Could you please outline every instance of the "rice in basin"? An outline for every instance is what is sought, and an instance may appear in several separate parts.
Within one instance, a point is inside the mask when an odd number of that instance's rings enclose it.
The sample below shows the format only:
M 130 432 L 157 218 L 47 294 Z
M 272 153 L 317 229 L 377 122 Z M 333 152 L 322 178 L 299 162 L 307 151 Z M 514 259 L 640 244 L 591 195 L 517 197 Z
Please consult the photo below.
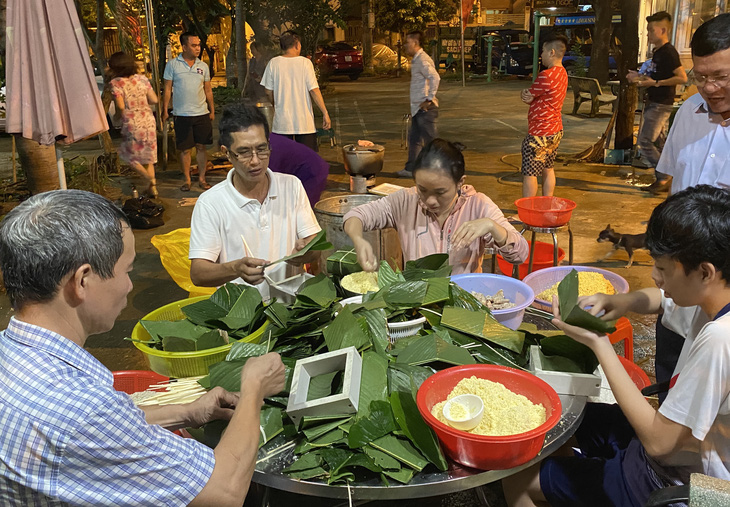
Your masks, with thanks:
M 589 296 L 600 293 L 611 295 L 616 293 L 615 289 L 609 280 L 601 273 L 589 271 L 578 271 L 579 291 L 579 296 Z M 538 294 L 535 299 L 551 302 L 554 295 L 558 294 L 557 289 L 560 282 L 557 282 L 551 287 Z
M 375 292 L 379 290 L 377 272 L 356 272 L 343 277 L 340 283 L 343 288 L 351 292 L 358 294 L 365 294 L 368 292 Z
M 468 433 L 489 436 L 502 436 L 520 434 L 531 430 L 543 424 L 546 420 L 546 410 L 542 404 L 533 404 L 527 397 L 512 392 L 502 384 L 473 376 L 460 380 L 445 400 L 434 405 L 430 413 L 441 422 L 449 425 L 443 414 L 443 407 L 448 400 L 463 394 L 473 394 L 479 396 L 484 404 L 483 416 L 478 426 L 467 432 Z

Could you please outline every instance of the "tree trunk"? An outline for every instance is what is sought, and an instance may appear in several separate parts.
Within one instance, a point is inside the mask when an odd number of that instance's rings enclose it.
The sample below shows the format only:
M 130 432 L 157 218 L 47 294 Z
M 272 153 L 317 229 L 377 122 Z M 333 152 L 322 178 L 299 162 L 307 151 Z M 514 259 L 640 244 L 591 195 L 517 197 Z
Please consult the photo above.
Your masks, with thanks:
M 101 75 L 104 75 L 107 62 L 104 50 L 105 13 L 105 0 L 97 0 L 96 13 L 97 18 L 96 21 L 96 34 L 94 47 L 94 51 L 97 62 L 97 67 Z
M 621 0 L 620 52 L 618 56 L 618 76 L 621 81 L 616 126 L 615 149 L 632 150 L 634 142 L 634 131 L 635 113 L 638 91 L 636 85 L 628 83 L 626 76 L 629 70 L 634 70 L 637 66 L 639 46 L 639 3 L 635 0 Z
M 236 64 L 238 81 L 237 85 L 242 94 L 245 89 L 245 84 L 247 73 L 247 40 L 245 28 L 246 22 L 246 12 L 244 0 L 236 0 L 236 17 L 235 21 L 236 37 Z
M 55 145 L 42 145 L 32 140 L 23 137 L 15 133 L 16 143 L 20 162 L 25 174 L 28 188 L 33 195 L 51 190 L 55 190 L 60 188 L 56 160 Z
M 373 72 L 373 52 L 372 48 L 373 42 L 373 30 L 369 22 L 371 16 L 373 12 L 371 0 L 363 0 L 362 7 L 362 53 L 364 70 L 367 72 Z
M 593 42 L 591 51 L 588 77 L 595 78 L 603 85 L 608 81 L 609 73 L 609 54 L 610 40 L 612 28 L 612 9 L 610 0 L 600 0 L 593 3 L 595 14 L 595 25 L 592 38 Z

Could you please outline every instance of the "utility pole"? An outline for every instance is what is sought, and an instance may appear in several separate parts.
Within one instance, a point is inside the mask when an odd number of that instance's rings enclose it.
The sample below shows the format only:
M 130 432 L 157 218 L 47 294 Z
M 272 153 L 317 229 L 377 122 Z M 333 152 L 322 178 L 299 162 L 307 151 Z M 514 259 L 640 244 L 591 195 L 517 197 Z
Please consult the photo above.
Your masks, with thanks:
M 362 48 L 364 71 L 368 73 L 374 73 L 372 48 L 373 42 L 374 16 L 374 11 L 373 0 L 362 0 Z

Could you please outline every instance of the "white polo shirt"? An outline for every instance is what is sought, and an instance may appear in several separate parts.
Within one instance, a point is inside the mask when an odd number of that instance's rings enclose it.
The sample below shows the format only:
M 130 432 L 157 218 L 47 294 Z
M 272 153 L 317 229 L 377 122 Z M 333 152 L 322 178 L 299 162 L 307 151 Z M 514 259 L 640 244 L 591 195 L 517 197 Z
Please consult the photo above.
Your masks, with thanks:
M 221 264 L 247 256 L 240 236 L 244 236 L 253 257 L 271 261 L 277 260 L 292 253 L 297 239 L 308 237 L 321 231 L 301 182 L 295 176 L 267 171 L 270 182 L 269 191 L 263 203 L 243 196 L 234 188 L 232 180 L 235 169 L 228 172 L 226 179 L 200 195 L 192 213 L 189 259 L 204 259 Z M 266 274 L 273 280 L 277 282 L 301 272 L 301 269 L 283 262 L 266 269 Z M 269 285 L 265 282 L 256 286 L 265 300 L 269 297 Z M 241 277 L 232 282 L 248 285 Z
M 209 68 L 206 63 L 197 58 L 191 67 L 180 54 L 177 58 L 167 62 L 163 76 L 165 80 L 172 81 L 173 91 L 172 99 L 174 115 L 189 117 L 209 114 L 204 88 L 204 83 L 211 80 Z
M 295 134 L 307 134 L 316 132 L 311 98 L 309 92 L 319 87 L 312 62 L 303 56 L 292 57 L 277 56 L 269 61 L 262 78 L 261 83 L 267 90 L 273 91 L 275 112 L 271 132 L 288 135 Z

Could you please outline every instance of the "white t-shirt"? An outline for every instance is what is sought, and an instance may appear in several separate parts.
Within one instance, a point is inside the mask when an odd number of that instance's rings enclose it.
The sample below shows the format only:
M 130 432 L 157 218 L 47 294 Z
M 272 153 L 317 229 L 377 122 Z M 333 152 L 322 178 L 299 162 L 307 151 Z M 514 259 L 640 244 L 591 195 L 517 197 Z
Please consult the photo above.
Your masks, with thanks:
M 316 132 L 311 98 L 309 92 L 319 87 L 312 62 L 303 56 L 293 57 L 277 56 L 269 61 L 260 84 L 274 93 L 275 114 L 271 131 L 280 134 L 307 134 Z
M 670 464 L 687 467 L 689 472 L 698 472 L 725 480 L 730 480 L 730 440 L 727 436 L 730 432 L 730 315 L 725 315 L 704 325 L 691 344 L 685 363 L 658 412 L 674 422 L 690 428 L 694 437 L 700 441 L 698 449 L 682 451 L 673 457 Z
M 321 231 L 301 183 L 295 176 L 267 171 L 270 181 L 269 191 L 263 203 L 243 196 L 235 188 L 232 183 L 233 169 L 228 174 L 226 179 L 200 195 L 192 213 L 189 259 L 204 259 L 221 264 L 247 256 L 240 236 L 243 236 L 254 257 L 270 261 L 275 261 L 293 252 L 297 238 L 305 238 Z M 300 272 L 300 268 L 284 263 L 280 263 L 266 269 L 266 274 L 277 283 Z M 265 300 L 270 296 L 267 282 L 256 285 Z M 249 285 L 242 279 L 237 278 L 232 282 Z
M 710 319 L 702 310 L 699 306 L 683 307 L 677 306 L 671 298 L 667 298 L 663 290 L 661 290 L 661 305 L 663 310 L 662 323 L 666 328 L 686 338 L 672 376 L 673 377 L 679 373 L 686 362 L 693 340 L 700 332 L 704 325 L 708 323 Z

